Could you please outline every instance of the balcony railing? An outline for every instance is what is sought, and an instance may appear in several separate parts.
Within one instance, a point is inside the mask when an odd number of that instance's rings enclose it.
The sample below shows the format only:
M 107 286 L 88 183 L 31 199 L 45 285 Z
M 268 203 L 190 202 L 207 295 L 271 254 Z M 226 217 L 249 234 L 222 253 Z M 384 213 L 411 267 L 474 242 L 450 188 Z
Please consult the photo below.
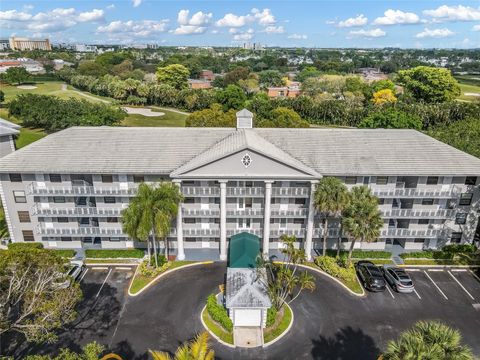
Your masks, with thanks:
M 243 209 L 227 209 L 226 212 L 227 217 L 263 217 L 264 215 L 264 210 L 262 209 L 247 208 Z
M 218 187 L 200 187 L 202 186 L 197 187 L 191 186 L 182 186 L 181 190 L 182 190 L 183 195 L 188 196 L 197 196 L 212 197 L 216 197 L 220 195 L 220 188 Z
M 39 225 L 36 229 L 37 234 L 45 236 L 108 236 L 120 236 L 124 235 L 121 229 L 115 228 L 84 227 L 51 228 L 47 228 Z
M 394 229 L 382 230 L 380 236 L 381 237 L 387 237 L 410 238 L 432 238 L 444 236 L 446 234 L 446 230 L 442 229 L 423 229 L 425 230 L 417 229 L 400 229 L 396 228 Z
M 391 210 L 386 210 L 382 211 L 382 216 L 385 218 L 449 218 L 453 216 L 455 211 L 450 209 L 423 210 L 417 209 L 393 209 Z
M 182 215 L 185 217 L 216 217 L 216 218 L 220 216 L 220 210 L 218 209 L 201 209 L 183 208 L 182 211 Z
M 132 187 L 126 189 L 122 189 L 119 187 L 110 186 L 108 187 L 103 187 L 83 186 L 85 185 L 77 186 L 74 185 L 70 186 L 50 186 L 42 187 L 35 183 L 31 183 L 28 187 L 27 192 L 29 195 L 48 196 L 61 196 L 65 195 L 82 196 L 96 195 L 113 196 L 134 196 L 138 190 L 136 188 Z
M 382 189 L 376 186 L 372 186 L 371 189 L 374 195 L 380 198 L 393 198 L 400 197 L 423 198 L 454 198 L 461 192 L 454 186 L 447 190 L 432 189 L 418 188 L 408 188 L 386 189 Z
M 308 197 L 310 193 L 310 188 L 306 187 L 272 187 L 272 196 L 275 197 Z
M 227 187 L 226 192 L 227 196 L 231 197 L 246 196 L 251 196 L 255 197 L 264 196 L 264 190 L 266 190 L 262 187 Z
M 47 216 L 73 216 L 94 216 L 101 217 L 120 216 L 122 210 L 117 208 L 111 209 L 107 208 L 85 207 L 58 208 L 43 208 L 37 205 L 32 208 L 32 215 Z
M 271 217 L 303 217 L 307 215 L 309 210 L 305 209 L 294 209 L 280 210 L 276 209 L 271 211 Z

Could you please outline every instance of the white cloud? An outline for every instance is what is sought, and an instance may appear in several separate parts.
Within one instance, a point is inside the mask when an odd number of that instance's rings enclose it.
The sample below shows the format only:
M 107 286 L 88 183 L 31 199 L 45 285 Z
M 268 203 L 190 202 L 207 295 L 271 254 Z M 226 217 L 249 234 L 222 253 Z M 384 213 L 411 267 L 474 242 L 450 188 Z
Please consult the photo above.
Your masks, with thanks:
M 265 26 L 272 25 L 276 23 L 276 20 L 270 9 L 266 8 L 261 11 L 257 8 L 253 8 L 251 11 L 254 17 L 258 22 L 260 25 Z
M 133 7 L 137 7 L 141 5 L 142 1 L 143 0 L 132 0 L 132 3 Z
M 224 17 L 216 22 L 216 26 L 223 27 L 240 27 L 244 26 L 248 23 L 252 22 L 255 18 L 251 15 L 239 16 L 232 13 L 228 13 L 224 15 Z
M 0 20 L 13 21 L 26 21 L 31 19 L 32 15 L 28 13 L 24 12 L 19 12 L 16 10 L 8 10 L 6 11 L 0 11 Z
M 110 10 L 115 8 L 115 5 L 113 4 L 111 4 L 105 7 L 107 8 L 105 9 Z
M 35 7 L 31 4 L 27 4 L 22 6 L 22 10 L 27 12 L 33 10 L 34 8 Z
M 83 12 L 78 15 L 78 21 L 80 22 L 84 22 L 97 21 L 104 20 L 104 11 L 99 9 L 93 9 L 92 11 L 88 12 Z
M 361 14 L 353 18 L 349 18 L 343 21 L 338 22 L 337 26 L 342 28 L 347 27 L 353 27 L 362 26 L 367 24 L 368 20 L 363 14 Z
M 475 24 L 472 28 L 472 31 L 480 31 L 480 24 L 476 25 Z
M 264 32 L 268 33 L 269 34 L 277 34 L 284 33 L 285 31 L 283 26 L 271 26 L 273 25 L 265 27 Z
M 455 33 L 450 30 L 446 28 L 440 29 L 431 29 L 425 28 L 423 32 L 418 33 L 415 37 L 418 38 L 443 38 L 451 36 L 455 34 Z
M 480 9 L 461 5 L 455 6 L 442 5 L 436 9 L 422 11 L 426 15 L 432 17 L 437 20 L 444 21 L 476 21 L 480 20 Z
M 287 37 L 290 39 L 300 40 L 307 39 L 307 35 L 305 34 L 298 34 L 294 33 L 296 34 L 292 34 Z
M 186 9 L 183 9 L 178 12 L 177 21 L 180 26 L 170 32 L 176 35 L 180 35 L 201 34 L 205 32 L 212 18 L 212 13 L 204 13 L 200 11 L 194 14 L 190 18 L 189 15 L 190 11 Z
M 147 38 L 159 33 L 165 32 L 167 30 L 168 20 L 162 20 L 158 21 L 150 20 L 144 20 L 136 21 L 131 20 L 127 21 L 112 21 L 107 25 L 98 27 L 96 31 L 98 33 L 105 33 L 109 35 L 111 39 L 143 38 Z
M 238 33 L 234 35 L 233 40 L 238 41 L 246 41 L 251 40 L 254 36 L 254 30 L 251 28 L 247 30 L 248 31 Z
M 386 32 L 379 28 L 375 28 L 377 29 L 367 30 L 363 29 L 355 31 L 351 31 L 350 30 L 349 35 L 353 36 L 357 36 L 371 38 L 383 37 L 386 36 Z
M 373 23 L 375 25 L 385 25 L 406 24 L 416 24 L 421 21 L 418 15 L 414 13 L 410 12 L 405 12 L 398 10 L 389 9 L 384 12 L 384 16 L 376 18 Z

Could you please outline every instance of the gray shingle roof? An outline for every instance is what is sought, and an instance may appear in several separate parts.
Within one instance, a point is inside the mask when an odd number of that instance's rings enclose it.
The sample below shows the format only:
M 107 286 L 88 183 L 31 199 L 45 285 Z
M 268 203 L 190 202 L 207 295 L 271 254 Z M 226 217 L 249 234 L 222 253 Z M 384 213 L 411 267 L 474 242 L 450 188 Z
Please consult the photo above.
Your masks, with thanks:
M 193 164 L 205 161 L 244 145 L 255 146 L 257 142 L 264 145 L 263 152 L 311 170 L 323 175 L 443 175 L 457 176 L 480 175 L 480 159 L 465 153 L 414 130 L 372 129 L 257 129 L 239 130 L 228 128 L 139 128 L 117 127 L 73 127 L 48 136 L 1 159 L 0 172 L 21 172 L 90 173 L 169 174 L 189 162 Z M 232 143 L 224 139 L 229 136 Z
M 254 269 L 232 268 L 227 268 L 226 291 L 226 308 L 267 308 L 271 307 L 271 302 L 268 293 L 266 283 L 266 273 L 265 269 Z

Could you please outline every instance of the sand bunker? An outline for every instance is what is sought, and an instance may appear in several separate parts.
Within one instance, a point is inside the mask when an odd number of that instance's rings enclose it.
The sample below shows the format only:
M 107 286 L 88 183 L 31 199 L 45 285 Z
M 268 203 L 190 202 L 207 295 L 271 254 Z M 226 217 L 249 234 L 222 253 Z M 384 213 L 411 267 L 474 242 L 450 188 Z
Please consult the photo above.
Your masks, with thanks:
M 37 88 L 37 86 L 31 85 L 21 85 L 17 86 L 17 88 L 27 90 L 32 90 Z
M 121 107 L 129 114 L 138 114 L 149 117 L 156 117 L 165 115 L 165 113 L 161 112 L 152 111 L 151 109 L 147 108 L 143 108 L 125 107 Z

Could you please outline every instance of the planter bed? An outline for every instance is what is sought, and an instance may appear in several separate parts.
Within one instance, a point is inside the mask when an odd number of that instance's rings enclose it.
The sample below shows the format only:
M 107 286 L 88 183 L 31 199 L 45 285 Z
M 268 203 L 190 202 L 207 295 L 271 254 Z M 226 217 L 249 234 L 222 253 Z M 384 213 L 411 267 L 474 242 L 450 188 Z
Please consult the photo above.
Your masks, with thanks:
M 272 326 L 265 328 L 263 332 L 264 338 L 264 345 L 268 345 L 269 342 L 273 341 L 284 333 L 289 327 L 292 320 L 293 315 L 291 310 L 288 305 L 284 305 L 281 310 L 277 314 L 275 322 Z

